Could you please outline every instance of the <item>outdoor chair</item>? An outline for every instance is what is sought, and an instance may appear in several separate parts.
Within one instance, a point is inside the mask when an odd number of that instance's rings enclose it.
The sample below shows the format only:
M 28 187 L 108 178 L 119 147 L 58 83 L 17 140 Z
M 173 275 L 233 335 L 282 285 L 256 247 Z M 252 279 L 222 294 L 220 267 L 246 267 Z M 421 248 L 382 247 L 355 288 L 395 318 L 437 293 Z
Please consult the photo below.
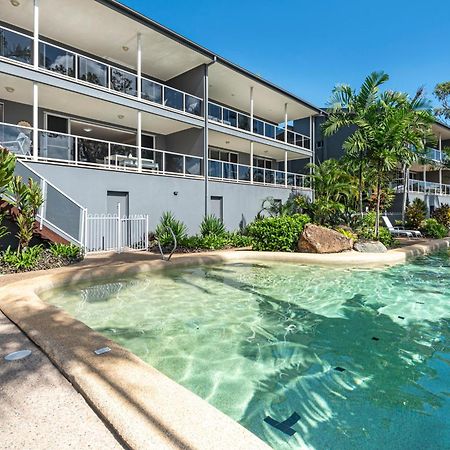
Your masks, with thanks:
M 383 221 L 386 227 L 393 236 L 398 236 L 413 237 L 418 238 L 422 237 L 422 235 L 420 231 L 416 230 L 407 230 L 402 227 L 394 227 L 387 216 L 382 216 Z

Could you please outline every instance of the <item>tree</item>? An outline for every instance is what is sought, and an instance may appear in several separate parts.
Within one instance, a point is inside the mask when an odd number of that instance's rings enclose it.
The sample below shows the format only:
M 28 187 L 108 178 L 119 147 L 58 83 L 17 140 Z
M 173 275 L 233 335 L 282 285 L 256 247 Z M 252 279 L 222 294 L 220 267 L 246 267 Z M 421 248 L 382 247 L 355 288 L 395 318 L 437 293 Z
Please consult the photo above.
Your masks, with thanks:
M 443 82 L 436 85 L 433 93 L 438 100 L 442 106 L 435 109 L 435 114 L 439 117 L 445 121 L 450 120 L 450 81 L 446 81 L 448 82 Z
M 359 184 L 358 190 L 359 210 L 362 216 L 363 208 L 364 172 L 367 162 L 366 158 L 370 143 L 370 122 L 373 118 L 375 106 L 378 98 L 380 86 L 389 79 L 388 75 L 383 72 L 372 72 L 365 80 L 358 93 L 352 89 L 349 85 L 339 85 L 334 88 L 329 103 L 330 109 L 330 113 L 322 128 L 325 136 L 331 136 L 341 129 L 355 127 L 355 131 L 344 141 L 343 148 L 345 151 L 345 157 L 347 161 L 357 167 Z

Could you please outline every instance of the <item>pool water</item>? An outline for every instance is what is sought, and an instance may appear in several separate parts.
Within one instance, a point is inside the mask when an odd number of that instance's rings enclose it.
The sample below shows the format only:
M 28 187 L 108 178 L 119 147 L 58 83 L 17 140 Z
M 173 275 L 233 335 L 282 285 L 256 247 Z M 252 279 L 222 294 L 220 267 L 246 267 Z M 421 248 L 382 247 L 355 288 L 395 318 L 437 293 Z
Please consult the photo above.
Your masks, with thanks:
M 278 263 L 262 264 L 233 264 L 176 269 L 91 285 L 83 285 L 49 292 L 46 299 L 64 309 L 92 328 L 113 339 L 168 376 L 197 394 L 253 432 L 275 449 L 450 449 L 450 261 L 447 253 L 439 253 L 402 265 L 385 269 L 336 269 Z M 268 415 L 280 423 L 294 413 L 301 417 L 291 428 L 296 434 L 290 435 L 263 421 Z

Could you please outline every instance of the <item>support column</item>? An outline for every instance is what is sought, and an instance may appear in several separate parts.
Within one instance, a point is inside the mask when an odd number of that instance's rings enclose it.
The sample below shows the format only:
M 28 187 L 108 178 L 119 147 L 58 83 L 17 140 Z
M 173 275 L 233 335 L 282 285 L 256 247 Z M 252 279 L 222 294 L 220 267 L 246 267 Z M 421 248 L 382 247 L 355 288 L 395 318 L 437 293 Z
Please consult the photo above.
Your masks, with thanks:
M 35 82 L 33 82 L 33 133 L 32 144 L 33 144 L 32 148 L 33 153 L 32 155 L 34 160 L 38 159 L 39 135 L 38 128 L 39 130 L 38 117 L 39 119 L 38 110 L 39 101 L 38 98 L 38 84 Z
M 289 186 L 288 185 L 288 176 L 287 174 L 288 170 L 288 153 L 289 152 L 285 151 L 284 163 L 285 181 L 285 187 Z
M 137 162 L 138 172 L 142 172 L 142 111 L 138 111 L 137 114 Z
M 250 183 L 253 184 L 253 169 L 254 151 L 254 143 L 252 142 L 250 142 Z
M 441 196 L 443 192 L 442 185 L 442 168 L 439 168 L 439 192 Z
M 285 103 L 285 125 L 284 136 L 284 140 L 287 144 L 288 138 L 287 140 L 288 133 L 287 135 L 288 129 L 288 115 L 287 111 L 288 105 L 289 104 Z
M 137 61 L 136 65 L 137 69 L 137 96 L 140 100 L 142 97 L 142 37 L 141 33 L 137 33 Z
M 314 164 L 316 163 L 315 153 L 316 149 L 315 140 L 315 121 L 313 116 L 310 116 L 310 149 L 312 153 L 311 161 L 313 165 Z M 315 192 L 311 182 L 311 198 L 313 202 L 315 199 Z M 312 174 L 312 170 L 311 168 L 311 172 Z
M 34 0 L 33 5 L 33 42 L 33 65 L 36 70 L 39 66 L 39 0 Z
M 209 166 L 208 164 L 209 156 L 208 115 L 209 93 L 209 81 L 208 72 L 209 66 L 205 63 L 204 70 L 204 101 L 203 99 L 204 107 L 204 137 L 203 160 L 204 186 L 204 215 L 207 216 L 209 209 Z
M 254 130 L 254 100 L 253 96 L 254 90 L 253 85 L 250 89 L 250 130 L 253 134 Z

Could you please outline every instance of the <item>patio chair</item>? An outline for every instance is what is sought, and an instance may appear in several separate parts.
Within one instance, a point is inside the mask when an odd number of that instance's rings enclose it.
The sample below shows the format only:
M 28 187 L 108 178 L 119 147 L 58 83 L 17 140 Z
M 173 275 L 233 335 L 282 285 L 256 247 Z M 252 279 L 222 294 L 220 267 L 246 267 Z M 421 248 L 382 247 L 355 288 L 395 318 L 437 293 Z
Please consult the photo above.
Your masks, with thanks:
M 416 230 L 407 230 L 402 227 L 394 227 L 387 216 L 382 216 L 383 221 L 386 227 L 390 232 L 392 235 L 397 236 L 413 237 L 418 238 L 422 237 L 422 235 L 420 231 Z

